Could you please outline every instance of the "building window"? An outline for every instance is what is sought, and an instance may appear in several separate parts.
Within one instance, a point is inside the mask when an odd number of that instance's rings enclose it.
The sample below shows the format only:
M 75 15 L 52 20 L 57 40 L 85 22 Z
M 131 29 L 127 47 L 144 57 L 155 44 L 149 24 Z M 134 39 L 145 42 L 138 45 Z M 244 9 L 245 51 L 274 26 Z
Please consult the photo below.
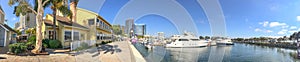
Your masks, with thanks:
M 48 31 L 48 37 L 49 39 L 53 39 L 54 31 Z
M 74 32 L 74 36 L 73 39 L 76 40 L 80 40 L 80 33 L 78 32 Z
M 94 25 L 95 21 L 94 23 L 94 19 L 88 19 L 88 22 L 90 26 L 93 25 Z
M 68 41 L 72 40 L 72 39 L 71 35 L 72 37 L 72 32 L 70 31 L 65 31 L 65 33 L 64 37 L 66 41 Z
M 188 39 L 179 39 L 179 41 L 188 41 Z

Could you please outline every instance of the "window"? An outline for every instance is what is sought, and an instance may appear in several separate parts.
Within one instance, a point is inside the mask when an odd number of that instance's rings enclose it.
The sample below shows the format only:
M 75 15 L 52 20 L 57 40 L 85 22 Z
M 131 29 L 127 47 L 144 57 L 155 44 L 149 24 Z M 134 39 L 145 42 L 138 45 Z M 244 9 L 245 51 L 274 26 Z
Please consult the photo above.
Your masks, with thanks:
M 199 39 L 190 39 L 193 41 L 199 41 Z
M 65 40 L 72 40 L 72 36 L 71 38 L 72 34 L 71 31 L 65 31 L 65 35 L 64 36 Z
M 188 41 L 188 39 L 179 39 L 179 41 Z
M 73 39 L 76 40 L 80 40 L 80 36 L 79 32 L 74 32 L 74 34 Z
M 89 26 L 90 25 L 94 25 L 95 24 L 94 19 L 88 19 Z
M 54 31 L 48 31 L 48 37 L 49 39 L 53 39 Z

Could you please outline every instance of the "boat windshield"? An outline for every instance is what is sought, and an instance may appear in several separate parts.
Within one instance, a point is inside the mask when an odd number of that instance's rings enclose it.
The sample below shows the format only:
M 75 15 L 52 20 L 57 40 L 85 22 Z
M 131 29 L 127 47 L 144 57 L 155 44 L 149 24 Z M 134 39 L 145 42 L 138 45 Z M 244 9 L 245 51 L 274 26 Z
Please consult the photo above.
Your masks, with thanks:
M 199 39 L 191 39 L 189 40 L 195 41 L 199 41 Z
M 188 39 L 179 39 L 179 41 L 188 41 Z

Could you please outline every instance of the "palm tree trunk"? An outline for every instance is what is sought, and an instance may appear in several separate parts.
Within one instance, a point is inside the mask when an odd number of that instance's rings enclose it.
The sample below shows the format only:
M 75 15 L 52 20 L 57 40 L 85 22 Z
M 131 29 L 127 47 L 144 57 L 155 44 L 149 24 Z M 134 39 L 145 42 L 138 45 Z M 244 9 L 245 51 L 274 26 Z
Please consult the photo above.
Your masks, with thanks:
M 42 0 L 36 0 L 38 1 L 37 5 L 38 3 L 38 6 L 36 18 L 36 25 L 37 23 L 36 32 L 37 32 L 36 35 L 36 44 L 35 49 L 34 49 L 30 52 L 37 54 L 35 53 L 40 53 L 42 48 L 42 31 L 41 33 L 42 29 L 42 21 L 43 23 L 42 17 L 44 12 L 42 4 Z
M 72 2 L 70 3 L 70 7 L 72 14 L 72 22 L 75 22 L 76 24 L 76 14 L 77 8 L 76 10 L 77 4 L 76 2 Z
M 53 8 L 53 37 L 52 35 L 53 40 L 56 40 L 56 14 L 57 12 L 55 8 Z

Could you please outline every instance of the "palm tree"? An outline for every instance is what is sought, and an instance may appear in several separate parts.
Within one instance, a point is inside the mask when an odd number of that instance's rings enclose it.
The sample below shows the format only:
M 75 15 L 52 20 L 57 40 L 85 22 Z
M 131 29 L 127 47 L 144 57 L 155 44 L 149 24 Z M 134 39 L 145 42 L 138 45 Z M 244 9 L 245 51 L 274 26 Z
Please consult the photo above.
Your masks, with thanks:
M 56 24 L 55 26 L 56 22 L 56 17 L 57 11 L 60 11 L 63 15 L 67 15 L 71 14 L 71 13 L 67 6 L 62 3 L 66 3 L 65 0 L 49 0 L 51 1 L 47 3 L 50 4 L 51 4 L 51 8 L 53 11 L 53 24 L 55 24 L 51 27 L 53 27 L 53 34 L 54 34 L 52 38 L 55 39 L 56 39 Z
M 79 0 L 69 0 L 70 2 L 70 10 L 72 11 L 72 15 L 71 19 L 72 17 L 72 22 L 75 22 L 76 24 L 76 14 L 77 8 L 76 10 L 77 6 L 77 5 L 79 1 Z
M 43 20 L 42 19 L 44 12 L 44 8 L 49 5 L 46 3 L 50 1 L 51 0 L 34 0 L 35 2 L 34 4 L 33 2 L 34 8 L 32 8 L 29 2 L 27 1 L 29 0 L 9 0 L 8 5 L 11 6 L 15 4 L 17 4 L 17 6 L 15 6 L 15 11 L 13 12 L 17 15 L 15 16 L 19 16 L 20 14 L 24 15 L 28 13 L 32 13 L 36 14 L 36 39 L 37 39 L 36 42 L 35 49 L 34 49 L 30 52 L 36 53 L 40 53 L 42 48 L 42 24 Z

